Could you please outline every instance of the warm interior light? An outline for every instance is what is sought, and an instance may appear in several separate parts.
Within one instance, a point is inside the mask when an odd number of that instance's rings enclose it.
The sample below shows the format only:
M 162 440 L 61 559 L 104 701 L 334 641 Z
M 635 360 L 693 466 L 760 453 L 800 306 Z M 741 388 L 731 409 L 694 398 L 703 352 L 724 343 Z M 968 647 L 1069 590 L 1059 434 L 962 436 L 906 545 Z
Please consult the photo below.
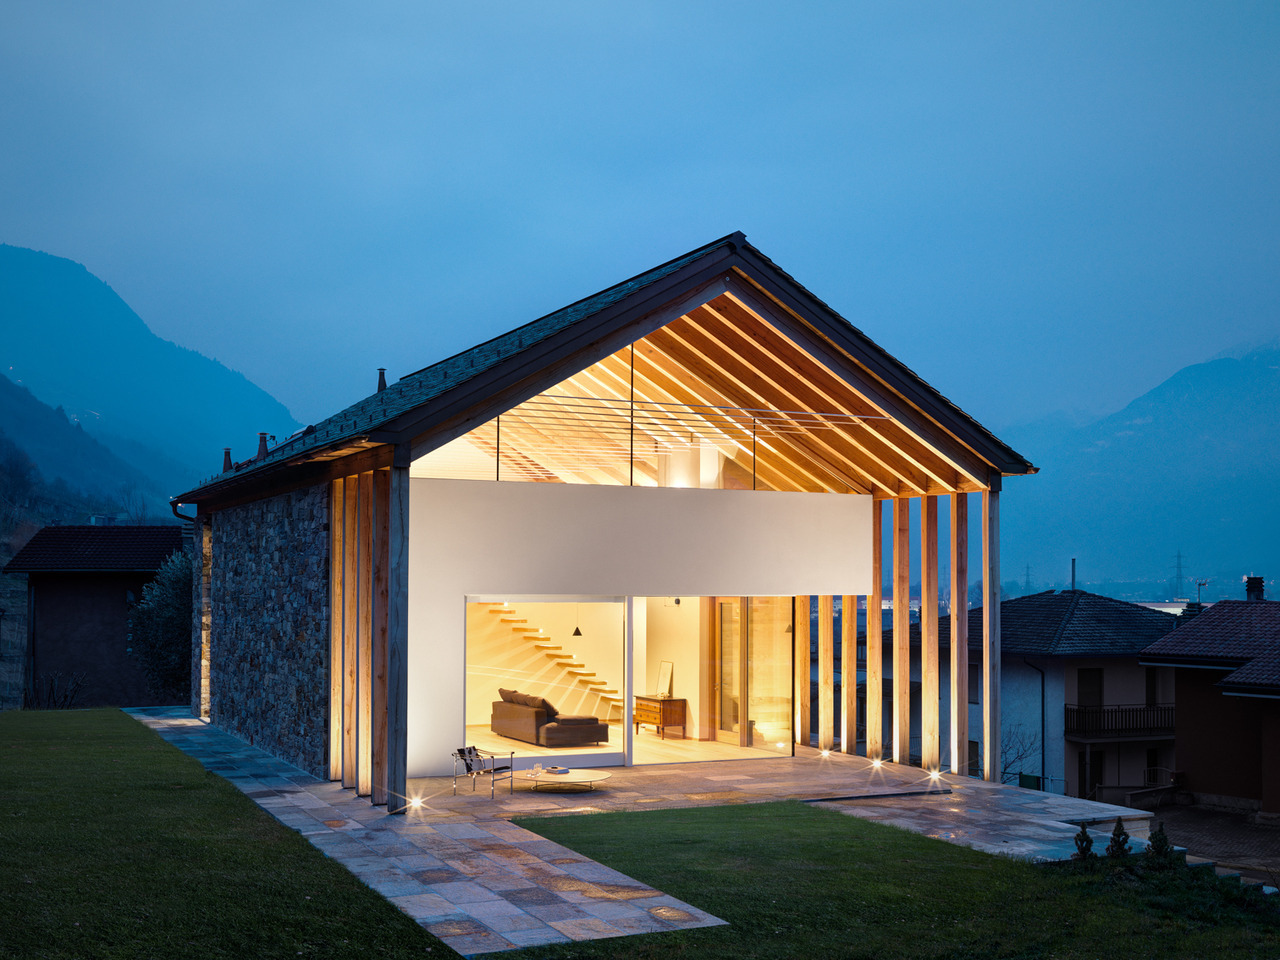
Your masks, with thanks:
M 414 797 L 409 800 L 410 806 L 414 808 L 420 808 L 423 803 L 422 799 L 418 797 Z
M 774 745 L 778 749 L 783 749 L 787 746 L 785 742 L 778 742 Z
M 941 775 L 940 771 L 934 770 L 929 773 L 930 778 L 935 781 L 939 780 Z
M 882 761 L 879 757 L 872 760 L 873 767 L 878 768 L 882 765 Z
M 825 749 L 821 751 L 821 756 L 824 758 L 829 758 L 830 754 L 830 750 Z

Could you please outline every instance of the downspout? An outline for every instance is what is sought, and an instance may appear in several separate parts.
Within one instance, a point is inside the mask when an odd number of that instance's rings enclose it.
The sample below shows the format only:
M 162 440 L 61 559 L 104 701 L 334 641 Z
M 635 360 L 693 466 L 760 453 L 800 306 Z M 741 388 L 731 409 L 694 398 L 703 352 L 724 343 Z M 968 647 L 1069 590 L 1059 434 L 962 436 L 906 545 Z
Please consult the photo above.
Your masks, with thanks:
M 1046 731 L 1047 724 L 1046 717 L 1046 676 L 1045 671 L 1031 663 L 1024 656 L 1023 663 L 1040 673 L 1041 682 L 1041 789 L 1046 790 L 1046 754 L 1047 750 Z
M 170 501 L 171 510 L 176 518 L 195 524 L 197 518 L 183 514 L 178 512 L 179 503 L 175 501 Z

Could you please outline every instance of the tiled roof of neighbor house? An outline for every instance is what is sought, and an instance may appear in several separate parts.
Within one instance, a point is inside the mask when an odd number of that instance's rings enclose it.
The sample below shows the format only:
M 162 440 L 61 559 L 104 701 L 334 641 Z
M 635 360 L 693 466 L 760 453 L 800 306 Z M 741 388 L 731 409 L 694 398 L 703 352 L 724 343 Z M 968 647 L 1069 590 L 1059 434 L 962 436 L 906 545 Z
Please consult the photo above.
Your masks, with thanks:
M 38 531 L 4 568 L 4 573 L 84 572 L 155 572 L 174 551 L 182 547 L 182 528 L 177 525 L 122 525 L 118 526 L 47 526 Z
M 1167 634 L 1177 625 L 1176 615 L 1080 590 L 1050 591 L 1003 601 L 1001 605 L 1001 654 L 1043 657 L 1092 657 L 1135 656 L 1154 640 Z M 982 607 L 968 610 L 970 647 L 980 645 L 982 634 Z M 950 616 L 939 619 L 939 637 L 944 644 L 950 636 Z M 912 640 L 919 639 L 919 626 L 912 625 Z
M 843 329 L 932 397 L 935 403 L 1000 450 L 1016 472 L 1035 472 L 1036 468 L 919 377 L 875 345 L 869 338 L 792 278 L 747 241 L 742 233 L 734 233 L 458 354 L 406 376 L 319 423 L 307 427 L 268 450 L 266 456 L 238 462 L 232 472 L 212 477 L 198 487 L 174 498 L 175 503 L 196 501 L 197 496 L 245 474 L 253 475 L 363 437 L 436 400 L 442 400 L 446 394 L 537 345 L 638 294 L 653 285 L 707 258 L 709 264 L 725 259 L 727 271 L 730 254 L 746 255 L 811 301 Z
M 1215 603 L 1190 621 L 1145 649 L 1142 656 L 1143 661 L 1238 669 L 1219 682 L 1223 686 L 1280 692 L 1280 601 L 1256 600 L 1223 600 Z

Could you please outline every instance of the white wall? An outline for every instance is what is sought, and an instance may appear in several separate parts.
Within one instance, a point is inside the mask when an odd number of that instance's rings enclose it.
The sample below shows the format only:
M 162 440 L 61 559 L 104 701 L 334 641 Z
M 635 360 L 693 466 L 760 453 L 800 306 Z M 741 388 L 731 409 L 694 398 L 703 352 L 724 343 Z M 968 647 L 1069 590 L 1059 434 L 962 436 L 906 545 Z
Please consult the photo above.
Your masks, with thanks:
M 408 775 L 443 775 L 450 770 L 449 756 L 464 734 L 466 597 L 470 596 L 553 597 L 864 594 L 871 588 L 870 497 L 851 495 L 412 479 L 410 489 Z
M 655 690 L 662 660 L 673 663 L 671 693 L 673 697 L 686 699 L 688 727 L 684 732 L 690 739 L 710 736 L 710 731 L 703 730 L 700 721 L 702 713 L 702 692 L 706 687 L 705 645 L 702 635 L 701 598 L 697 596 L 678 597 L 649 597 L 643 604 L 637 600 L 637 611 L 643 606 L 646 611 L 646 642 L 643 659 L 637 642 L 634 693 L 651 693 Z

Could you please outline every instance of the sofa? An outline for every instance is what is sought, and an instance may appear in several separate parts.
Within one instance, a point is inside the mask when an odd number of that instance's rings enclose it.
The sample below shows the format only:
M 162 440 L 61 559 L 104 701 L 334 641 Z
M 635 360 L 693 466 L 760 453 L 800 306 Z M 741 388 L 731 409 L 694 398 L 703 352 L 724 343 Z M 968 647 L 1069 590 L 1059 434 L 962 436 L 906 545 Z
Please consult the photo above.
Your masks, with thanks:
M 578 716 L 562 714 L 543 697 L 499 688 L 500 700 L 492 702 L 491 731 L 502 736 L 546 747 L 569 747 L 608 742 L 608 725 L 593 716 Z

